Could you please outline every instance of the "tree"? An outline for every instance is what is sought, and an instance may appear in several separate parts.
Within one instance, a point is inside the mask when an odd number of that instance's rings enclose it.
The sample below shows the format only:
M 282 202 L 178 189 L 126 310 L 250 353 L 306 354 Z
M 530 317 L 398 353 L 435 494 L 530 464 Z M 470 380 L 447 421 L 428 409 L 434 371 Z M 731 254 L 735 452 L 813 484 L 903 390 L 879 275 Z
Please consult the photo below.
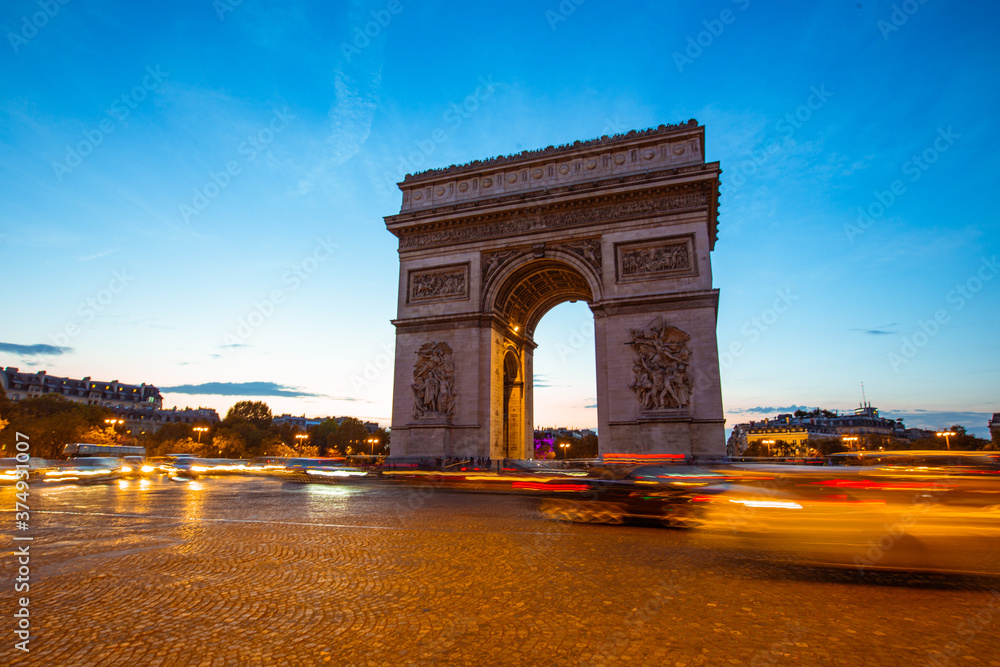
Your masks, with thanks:
M 239 401 L 230 408 L 223 422 L 227 426 L 241 422 L 245 422 L 253 425 L 259 429 L 268 429 L 272 425 L 273 419 L 272 413 L 268 405 L 261 401 Z
M 31 447 L 31 455 L 46 458 L 60 458 L 64 444 L 75 442 L 87 442 L 86 438 L 90 436 L 102 439 L 97 444 L 106 443 L 110 435 L 104 421 L 114 415 L 106 408 L 70 401 L 58 395 L 51 394 L 23 400 L 8 407 L 9 426 L 0 433 L 0 452 L 14 452 L 14 436 L 19 432 L 28 436 Z
M 341 421 L 333 435 L 333 445 L 335 450 L 344 454 L 366 454 L 370 452 L 371 448 L 367 441 L 373 437 L 361 420 L 351 417 L 346 417 Z

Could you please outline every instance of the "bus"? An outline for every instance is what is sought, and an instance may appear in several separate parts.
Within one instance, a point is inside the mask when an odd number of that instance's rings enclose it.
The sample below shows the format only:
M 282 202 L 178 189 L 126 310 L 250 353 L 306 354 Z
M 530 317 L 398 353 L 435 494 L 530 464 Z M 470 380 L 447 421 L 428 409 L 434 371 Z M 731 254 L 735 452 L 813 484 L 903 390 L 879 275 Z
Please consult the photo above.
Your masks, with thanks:
M 122 458 L 126 456 L 140 456 L 144 457 L 146 452 L 145 447 L 137 446 L 130 446 L 108 445 L 81 443 L 69 443 L 64 446 L 63 455 L 67 457 L 79 457 L 94 456 Z

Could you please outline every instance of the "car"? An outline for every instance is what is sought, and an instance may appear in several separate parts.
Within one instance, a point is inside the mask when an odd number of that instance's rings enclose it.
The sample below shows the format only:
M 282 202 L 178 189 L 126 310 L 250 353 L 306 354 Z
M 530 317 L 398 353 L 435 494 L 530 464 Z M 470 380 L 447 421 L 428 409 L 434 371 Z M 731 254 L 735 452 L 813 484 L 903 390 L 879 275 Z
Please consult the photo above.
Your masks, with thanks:
M 122 476 L 122 464 L 118 459 L 103 457 L 78 457 L 57 462 L 55 466 L 46 471 L 42 479 L 46 483 L 99 483 L 117 480 Z
M 898 466 L 808 467 L 763 465 L 734 468 L 729 485 L 707 498 L 699 527 L 708 545 L 753 556 L 776 556 L 802 563 L 873 570 L 935 571 L 1000 574 L 1000 478 L 980 471 L 940 472 L 929 468 L 913 469 Z
M 16 484 L 18 480 L 29 481 L 39 478 L 44 475 L 45 470 L 50 469 L 50 463 L 45 459 L 37 457 L 28 457 L 27 461 L 23 462 L 19 461 L 15 458 L 6 458 L 0 459 L 0 484 L 9 485 Z M 17 466 L 27 466 L 20 468 Z M 27 474 L 23 473 L 27 470 Z
M 553 492 L 566 485 L 577 491 L 572 497 L 548 497 L 542 500 L 540 510 L 546 518 L 579 522 L 619 524 L 627 522 L 654 522 L 668 527 L 689 528 L 697 526 L 700 522 L 706 496 L 720 493 L 727 477 L 722 473 L 705 468 L 686 465 L 643 465 L 630 467 L 593 468 L 587 477 L 562 481 L 556 480 L 550 483 Z

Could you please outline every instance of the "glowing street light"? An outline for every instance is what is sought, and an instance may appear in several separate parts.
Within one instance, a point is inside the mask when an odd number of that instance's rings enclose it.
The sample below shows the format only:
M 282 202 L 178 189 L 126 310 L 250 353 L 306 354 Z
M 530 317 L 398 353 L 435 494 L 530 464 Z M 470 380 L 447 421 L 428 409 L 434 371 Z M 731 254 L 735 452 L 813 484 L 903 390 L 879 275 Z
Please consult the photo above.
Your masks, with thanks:
M 570 443 L 560 443 L 558 447 L 562 448 L 564 456 L 563 457 L 565 461 L 567 458 L 567 454 L 569 446 L 570 448 Z
M 307 439 L 309 436 L 306 434 L 296 434 L 295 437 L 298 442 L 299 450 L 301 451 L 302 444 L 304 439 Z
M 940 437 L 942 436 L 946 438 L 946 445 L 948 450 L 950 450 L 950 436 L 955 436 L 957 432 L 949 431 L 942 431 L 940 432 L 936 432 L 936 436 Z
M 203 432 L 205 432 L 209 429 L 206 427 L 194 427 L 193 430 L 197 431 L 198 437 L 198 442 L 200 445 L 200 438 Z
M 771 445 L 776 444 L 776 440 L 772 439 L 763 439 L 760 443 L 767 445 L 767 456 L 771 458 Z
M 379 442 L 379 438 L 369 438 L 366 442 L 370 445 L 371 449 L 371 456 L 374 456 L 374 446 Z
M 850 450 L 855 450 L 855 445 L 859 442 L 859 438 L 856 436 L 842 436 L 842 440 Z M 856 446 L 860 449 L 860 445 Z

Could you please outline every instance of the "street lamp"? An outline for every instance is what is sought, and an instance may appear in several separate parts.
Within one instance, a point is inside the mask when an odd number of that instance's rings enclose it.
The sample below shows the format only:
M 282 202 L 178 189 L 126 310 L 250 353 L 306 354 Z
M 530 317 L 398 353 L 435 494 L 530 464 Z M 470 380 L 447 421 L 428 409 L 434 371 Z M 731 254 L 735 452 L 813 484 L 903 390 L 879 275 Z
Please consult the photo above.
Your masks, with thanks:
M 296 434 L 295 437 L 299 444 L 299 451 L 302 451 L 301 450 L 303 439 L 307 439 L 309 436 L 306 434 Z
M 374 446 L 379 442 L 379 438 L 370 438 L 366 441 L 371 447 L 371 455 L 373 458 L 374 454 Z
M 564 456 L 564 462 L 567 458 L 567 454 L 569 446 L 571 445 L 568 443 L 560 443 L 559 446 L 563 450 Z
M 842 436 L 842 442 L 845 443 L 849 450 L 854 450 L 854 443 L 858 443 L 859 439 L 857 436 Z
M 938 437 L 942 436 L 946 438 L 946 445 L 948 450 L 950 450 L 950 436 L 956 435 L 956 432 L 950 431 L 943 431 L 939 432 L 935 432 Z
M 760 443 L 767 445 L 767 456 L 771 458 L 771 448 L 770 450 L 771 445 L 775 444 L 777 442 L 773 439 L 763 439 Z
M 198 442 L 200 445 L 200 438 L 202 433 L 207 431 L 209 429 L 206 427 L 193 427 L 193 431 L 194 430 L 197 432 L 198 436 Z

